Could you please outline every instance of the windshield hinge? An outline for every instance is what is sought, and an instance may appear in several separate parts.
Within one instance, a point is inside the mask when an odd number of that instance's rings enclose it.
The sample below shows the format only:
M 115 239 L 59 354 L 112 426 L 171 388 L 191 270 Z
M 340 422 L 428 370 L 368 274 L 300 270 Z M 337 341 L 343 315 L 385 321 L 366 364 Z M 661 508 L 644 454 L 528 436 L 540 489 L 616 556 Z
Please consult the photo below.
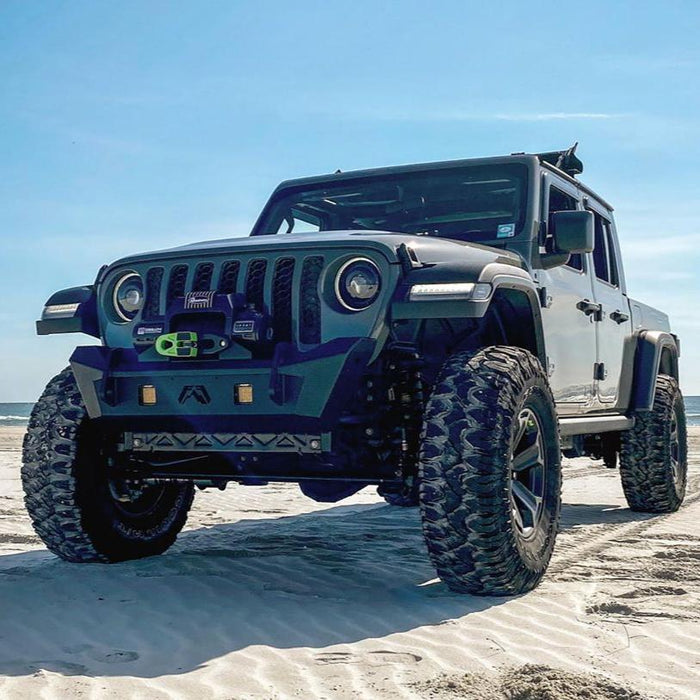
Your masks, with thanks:
M 398 246 L 397 252 L 397 256 L 402 267 L 403 272 L 406 275 L 414 269 L 422 268 L 424 265 L 419 259 L 414 249 L 404 243 L 403 243 Z

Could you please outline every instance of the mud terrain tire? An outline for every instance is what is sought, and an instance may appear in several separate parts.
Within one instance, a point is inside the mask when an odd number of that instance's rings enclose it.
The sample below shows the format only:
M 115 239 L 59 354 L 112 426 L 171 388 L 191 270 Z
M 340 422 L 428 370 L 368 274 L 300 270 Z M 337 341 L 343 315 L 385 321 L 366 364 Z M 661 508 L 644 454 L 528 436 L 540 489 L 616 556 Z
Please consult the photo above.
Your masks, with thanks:
M 685 495 L 687 476 L 687 431 L 683 398 L 677 382 L 674 378 L 663 374 L 658 376 L 652 410 L 637 413 L 634 428 L 621 433 L 620 469 L 623 490 L 629 506 L 633 511 L 657 513 L 668 513 L 676 511 L 680 506 Z
M 116 494 L 107 477 L 106 459 L 101 453 L 100 430 L 89 420 L 71 369 L 66 369 L 50 381 L 32 412 L 23 446 L 22 482 L 25 494 L 25 503 L 35 530 L 49 549 L 63 559 L 74 562 L 114 562 L 162 553 L 173 543 L 184 524 L 193 499 L 193 485 L 144 486 L 126 503 L 122 492 Z
M 419 462 L 420 503 L 424 534 L 429 554 L 439 576 L 453 591 L 485 595 L 508 595 L 524 593 L 535 587 L 547 568 L 555 542 L 561 503 L 561 458 L 554 401 L 542 366 L 532 354 L 520 348 L 493 346 L 478 351 L 457 353 L 443 365 L 426 408 Z

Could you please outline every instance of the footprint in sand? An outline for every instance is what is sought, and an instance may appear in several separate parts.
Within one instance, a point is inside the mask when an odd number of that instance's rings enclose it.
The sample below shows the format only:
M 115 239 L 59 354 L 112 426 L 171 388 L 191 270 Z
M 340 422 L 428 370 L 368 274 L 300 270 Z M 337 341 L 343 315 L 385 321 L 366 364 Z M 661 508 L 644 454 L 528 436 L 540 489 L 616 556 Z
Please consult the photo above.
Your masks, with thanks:
M 653 555 L 655 558 L 675 561 L 682 560 L 700 560 L 700 552 L 697 548 L 679 547 L 658 552 Z
M 684 595 L 689 592 L 683 588 L 667 586 L 651 586 L 631 590 L 628 592 L 620 594 L 615 597 L 622 599 L 631 599 L 636 598 L 657 596 Z
M 422 660 L 422 656 L 406 652 L 396 652 L 381 650 L 376 651 L 372 651 L 362 654 L 357 654 L 349 652 L 322 652 L 314 657 L 316 662 L 320 664 L 352 664 L 375 665 L 406 664 L 418 663 Z
M 100 661 L 104 663 L 112 664 L 127 663 L 135 661 L 139 659 L 139 654 L 133 651 L 115 650 L 102 654 L 96 654 L 91 657 L 97 661 Z
M 138 653 L 134 651 L 109 649 L 100 649 L 87 644 L 76 645 L 64 647 L 63 651 L 68 654 L 75 655 L 83 654 L 97 662 L 110 664 L 129 663 L 137 660 L 140 658 Z
M 62 660 L 55 659 L 53 660 L 40 660 L 32 661 L 20 660 L 0 662 L 0 674 L 17 676 L 22 675 L 41 675 L 45 672 L 57 673 L 68 676 L 83 675 L 87 675 L 88 669 L 85 665 L 76 663 L 67 662 Z
M 635 609 L 628 605 L 612 601 L 608 601 L 591 605 L 586 608 L 586 612 L 590 614 L 606 614 L 630 616 L 634 616 L 637 612 Z
M 84 653 L 93 660 L 101 663 L 112 664 L 117 664 L 134 662 L 140 658 L 137 652 L 128 650 L 100 649 L 95 648 L 88 645 L 79 645 L 74 647 L 65 649 L 66 653 L 77 654 Z

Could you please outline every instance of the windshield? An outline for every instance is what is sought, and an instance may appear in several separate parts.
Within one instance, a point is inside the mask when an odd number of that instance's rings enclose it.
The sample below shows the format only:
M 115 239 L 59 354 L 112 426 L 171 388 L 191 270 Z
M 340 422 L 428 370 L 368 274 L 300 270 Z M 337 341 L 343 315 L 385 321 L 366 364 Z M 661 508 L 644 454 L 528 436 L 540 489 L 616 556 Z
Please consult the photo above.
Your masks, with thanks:
M 307 187 L 294 187 L 280 191 L 268 205 L 253 235 L 261 235 L 342 230 L 375 230 L 436 236 L 476 242 L 495 242 L 514 237 L 523 229 L 526 203 L 527 167 L 521 164 L 506 164 L 465 166 L 377 176 L 317 184 Z

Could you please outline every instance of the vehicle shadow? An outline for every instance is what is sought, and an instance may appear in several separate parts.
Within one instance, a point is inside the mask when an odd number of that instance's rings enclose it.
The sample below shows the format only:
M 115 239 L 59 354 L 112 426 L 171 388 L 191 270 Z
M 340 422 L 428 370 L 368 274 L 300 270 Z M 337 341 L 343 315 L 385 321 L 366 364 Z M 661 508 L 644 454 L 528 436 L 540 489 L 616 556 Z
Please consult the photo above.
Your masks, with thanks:
M 436 579 L 422 540 L 418 511 L 374 504 L 330 507 L 313 513 L 224 524 L 184 532 L 170 552 L 158 557 L 112 565 L 78 565 L 66 563 L 43 550 L 0 556 L 0 598 L 3 610 L 0 637 L 0 675 L 26 676 L 42 669 L 66 675 L 153 677 L 190 672 L 225 654 L 259 644 L 279 648 L 320 648 L 386 636 L 444 622 L 506 603 L 507 599 L 453 594 Z M 650 517 L 605 505 L 564 505 L 561 528 L 600 523 L 631 521 Z
M 225 524 L 184 532 L 170 551 L 159 557 L 110 565 L 77 565 L 64 562 L 43 550 L 0 556 L 0 599 L 2 603 L 0 638 L 0 674 L 12 676 L 29 675 L 43 669 L 66 675 L 133 676 L 145 678 L 190 672 L 227 653 L 255 645 L 267 645 L 275 648 L 324 647 L 384 636 L 442 622 L 501 604 L 507 599 L 456 595 L 438 582 L 424 548 L 417 510 L 378 505 L 335 506 L 315 513 Z
M 562 531 L 588 525 L 609 525 L 644 521 L 658 517 L 659 514 L 635 512 L 626 507 L 622 507 L 615 503 L 609 504 L 565 503 L 562 507 L 559 530 Z

